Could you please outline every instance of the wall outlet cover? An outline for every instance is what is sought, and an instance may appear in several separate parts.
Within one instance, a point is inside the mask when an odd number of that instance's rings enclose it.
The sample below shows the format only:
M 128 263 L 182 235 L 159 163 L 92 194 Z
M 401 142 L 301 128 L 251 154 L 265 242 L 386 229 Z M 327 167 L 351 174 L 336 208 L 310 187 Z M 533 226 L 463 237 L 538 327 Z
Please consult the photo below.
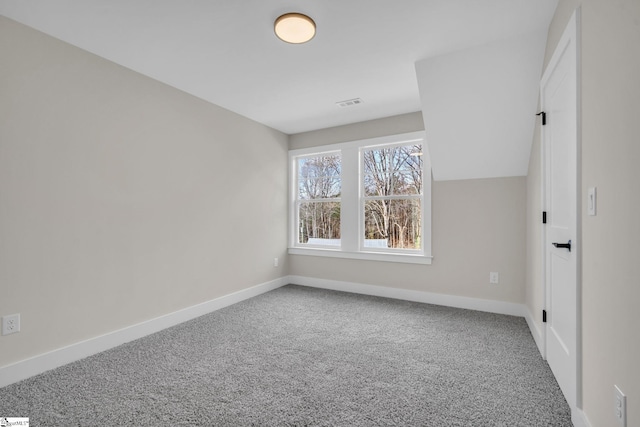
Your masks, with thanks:
M 614 414 L 617 421 L 620 426 L 625 427 L 627 426 L 626 403 L 626 396 L 622 392 L 617 385 L 614 385 Z
M 20 313 L 16 314 L 8 315 L 2 317 L 2 335 L 7 335 L 15 333 L 20 332 Z
M 490 283 L 493 284 L 498 284 L 499 282 L 499 273 L 497 272 L 490 272 Z

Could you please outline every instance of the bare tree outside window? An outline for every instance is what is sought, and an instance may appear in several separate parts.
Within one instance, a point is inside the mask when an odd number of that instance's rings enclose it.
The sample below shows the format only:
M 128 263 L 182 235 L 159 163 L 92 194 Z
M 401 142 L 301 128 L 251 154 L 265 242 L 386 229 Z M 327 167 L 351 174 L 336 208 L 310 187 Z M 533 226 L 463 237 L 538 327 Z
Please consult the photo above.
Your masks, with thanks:
M 341 184 L 341 160 L 340 155 L 321 155 L 307 158 L 299 158 L 297 163 L 298 179 L 298 192 L 297 196 L 298 208 L 299 243 L 340 246 L 340 206 Z
M 422 145 L 408 145 L 369 149 L 362 152 L 363 169 L 364 229 L 364 247 L 380 247 L 379 243 L 372 242 L 386 242 L 388 248 L 407 249 L 421 249 L 422 228 L 421 219 L 423 162 L 422 157 Z

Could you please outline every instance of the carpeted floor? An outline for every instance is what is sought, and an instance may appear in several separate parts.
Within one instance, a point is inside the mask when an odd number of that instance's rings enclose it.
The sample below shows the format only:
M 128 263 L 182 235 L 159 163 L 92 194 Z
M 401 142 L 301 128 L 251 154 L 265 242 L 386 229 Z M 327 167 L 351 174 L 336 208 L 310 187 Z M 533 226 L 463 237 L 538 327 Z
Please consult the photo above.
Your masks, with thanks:
M 289 285 L 130 343 L 0 389 L 0 415 L 29 417 L 32 426 L 477 426 L 571 426 L 570 411 L 549 368 L 541 358 L 523 318 L 512 317 Z

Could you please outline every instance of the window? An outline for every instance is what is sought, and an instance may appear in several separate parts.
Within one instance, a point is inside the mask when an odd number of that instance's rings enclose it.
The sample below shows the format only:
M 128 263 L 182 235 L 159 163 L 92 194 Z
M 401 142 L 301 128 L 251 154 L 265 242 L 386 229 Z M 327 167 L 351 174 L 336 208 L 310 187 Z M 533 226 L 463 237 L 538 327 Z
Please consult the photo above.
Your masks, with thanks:
M 323 154 L 296 158 L 297 182 L 297 190 L 296 207 L 298 227 L 297 244 L 340 246 L 340 212 L 341 172 L 340 168 L 341 160 L 339 153 L 327 153 Z
M 423 154 L 423 132 L 290 151 L 290 186 L 291 198 L 290 253 L 298 254 L 430 264 L 430 206 L 431 172 L 427 156 Z
M 414 250 L 421 250 L 422 184 L 423 167 L 422 158 L 422 145 L 417 143 L 405 145 L 361 149 L 361 165 L 363 186 L 361 199 L 363 203 L 361 210 L 364 214 L 364 248 L 384 248 Z

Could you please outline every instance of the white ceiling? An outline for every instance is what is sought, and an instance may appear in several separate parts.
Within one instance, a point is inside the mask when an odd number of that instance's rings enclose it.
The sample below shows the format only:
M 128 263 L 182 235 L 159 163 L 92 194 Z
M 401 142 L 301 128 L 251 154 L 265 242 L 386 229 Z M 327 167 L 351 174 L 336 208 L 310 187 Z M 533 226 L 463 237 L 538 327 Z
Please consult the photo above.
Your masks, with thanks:
M 417 111 L 423 108 L 418 88 L 415 64 L 434 57 L 533 32 L 544 36 L 558 0 L 207 0 L 0 0 L 0 14 L 172 86 L 289 134 Z M 317 22 L 317 36 L 305 45 L 291 45 L 279 41 L 273 33 L 273 22 L 280 14 L 293 11 L 306 13 Z M 360 97 L 365 103 L 354 107 L 340 108 L 335 102 Z

